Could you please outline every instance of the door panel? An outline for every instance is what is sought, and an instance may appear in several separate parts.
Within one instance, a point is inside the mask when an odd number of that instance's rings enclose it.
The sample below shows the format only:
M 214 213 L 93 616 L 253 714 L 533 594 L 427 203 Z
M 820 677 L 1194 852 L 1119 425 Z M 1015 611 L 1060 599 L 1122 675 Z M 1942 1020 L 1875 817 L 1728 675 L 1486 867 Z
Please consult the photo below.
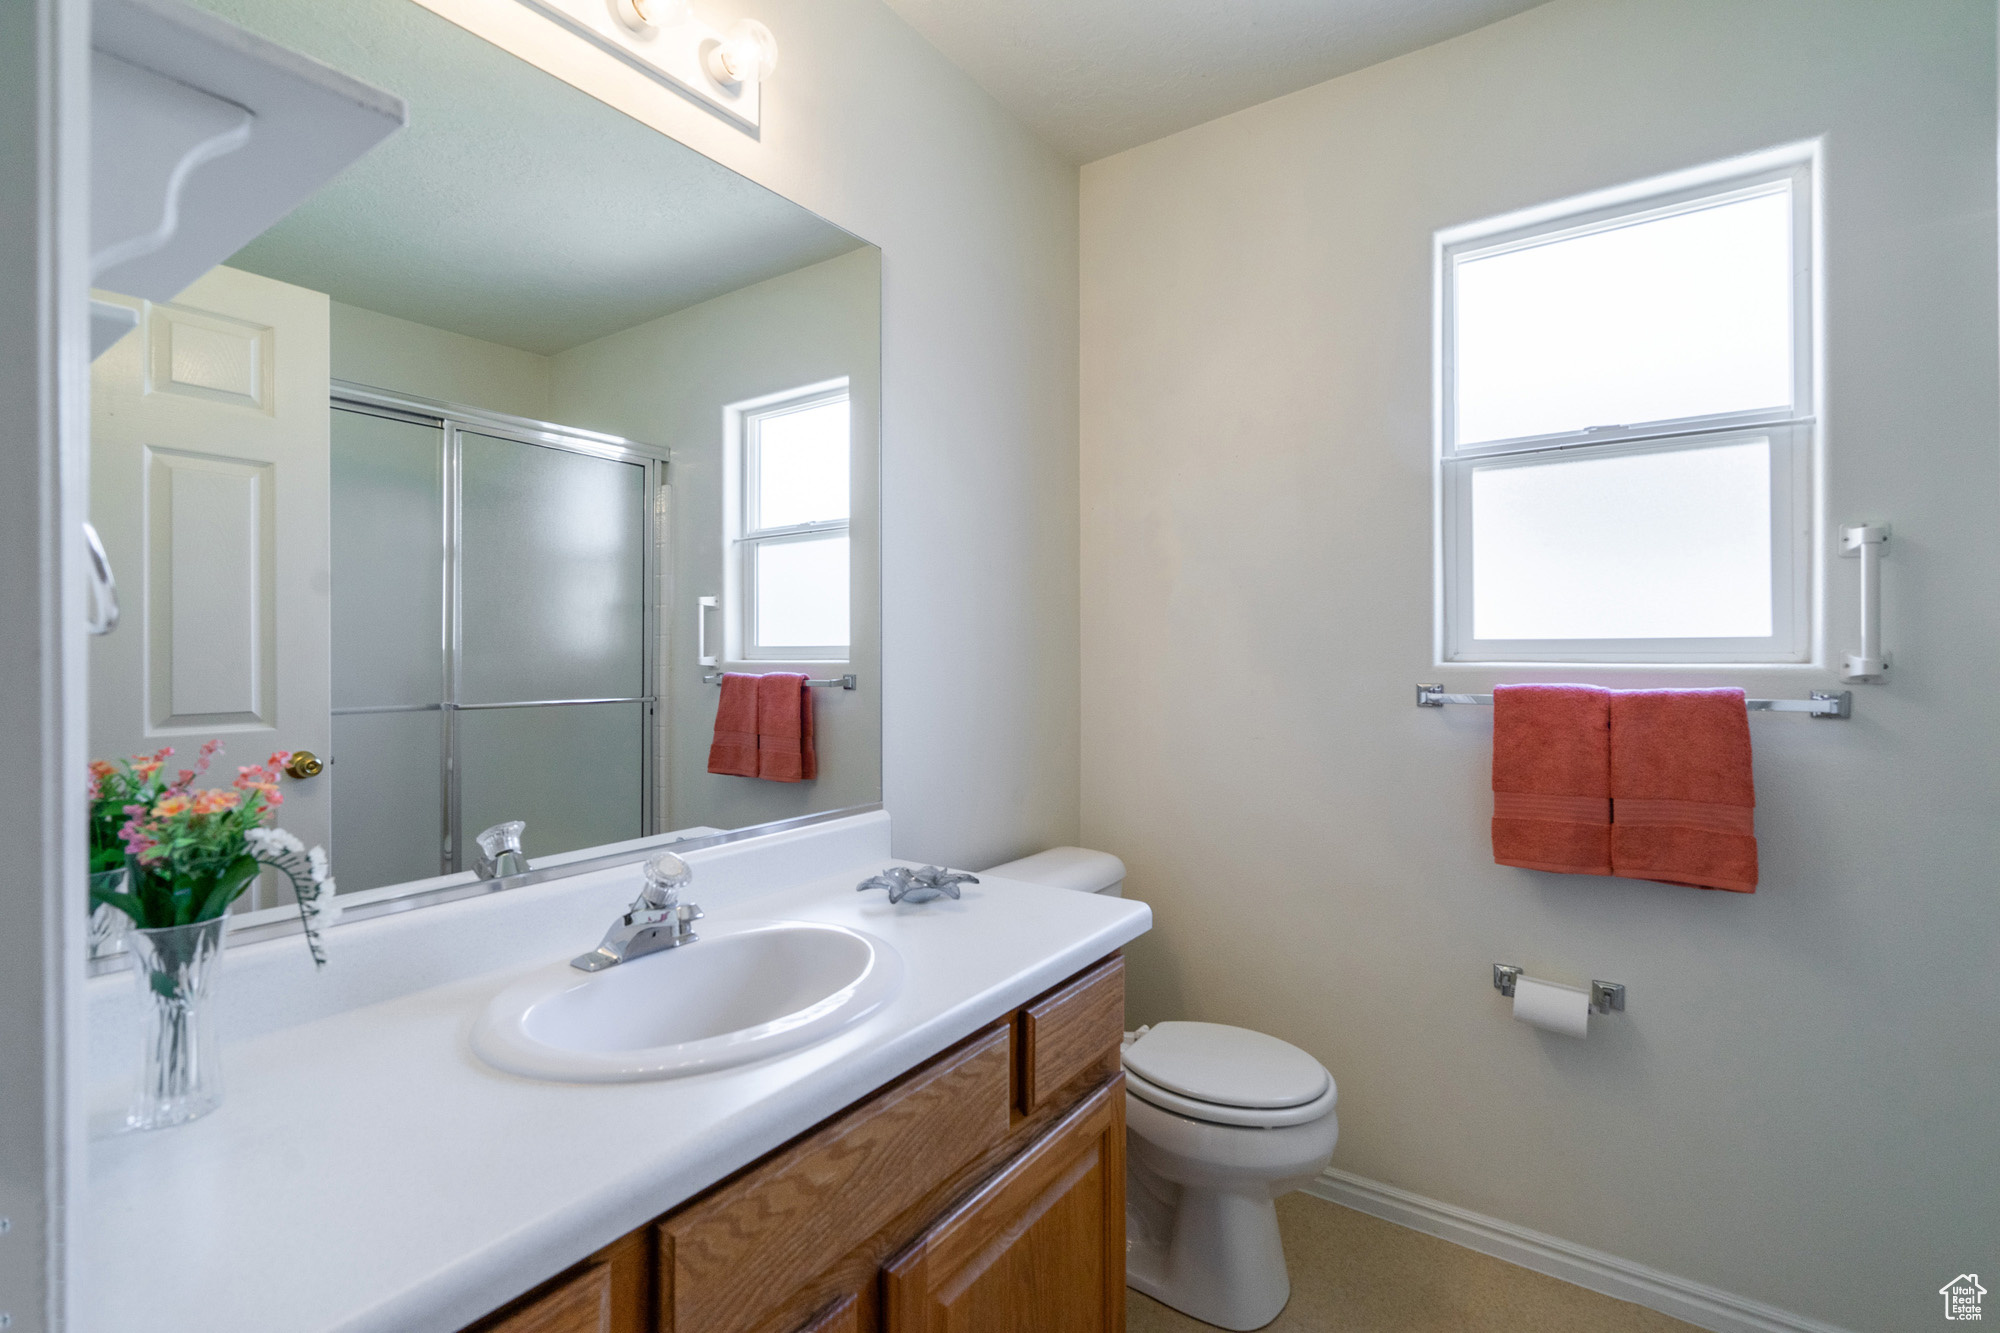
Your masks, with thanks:
M 1102 1086 L 1019 1157 L 933 1227 L 887 1267 L 883 1289 L 885 1333 L 1117 1333 L 1124 1328 L 1124 1089 L 1121 1075 Z
M 796 1327 L 797 1311 L 788 1324 L 777 1318 L 846 1254 L 1007 1137 L 1012 1046 L 1008 1028 L 997 1026 L 660 1224 L 662 1333 L 747 1333 L 751 1330 Z M 819 1308 L 823 1295 L 803 1308 Z
M 482 703 L 561 699 L 635 698 L 646 693 L 644 635 L 647 497 L 645 468 L 638 464 L 465 432 L 461 433 L 462 591 L 458 703 Z
M 91 643 L 91 755 L 110 759 L 174 746 L 184 758 L 211 735 L 224 739 L 229 753 L 209 781 L 225 784 L 235 765 L 261 761 L 275 749 L 330 751 L 330 564 L 328 526 L 328 301 L 324 295 L 231 269 L 217 267 L 168 304 L 97 294 L 139 312 L 139 326 L 92 364 L 91 514 L 123 587 L 136 590 L 118 631 Z M 286 783 L 281 826 L 334 854 L 329 783 L 324 777 Z M 278 899 L 268 884 L 246 897 L 245 906 L 265 906 Z

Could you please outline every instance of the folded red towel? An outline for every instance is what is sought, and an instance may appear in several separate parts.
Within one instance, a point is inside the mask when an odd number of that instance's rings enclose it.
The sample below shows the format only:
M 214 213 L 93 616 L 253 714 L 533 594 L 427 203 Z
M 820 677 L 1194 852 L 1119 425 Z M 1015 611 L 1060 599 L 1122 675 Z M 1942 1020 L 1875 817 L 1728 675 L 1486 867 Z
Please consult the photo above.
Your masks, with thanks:
M 1737 689 L 1619 691 L 1611 699 L 1611 857 L 1615 875 L 1753 893 L 1758 880 L 1751 745 L 1743 690 Z
M 758 676 L 727 672 L 722 679 L 715 729 L 708 762 L 708 771 L 715 774 L 757 777 L 759 768 L 758 715 Z
M 1578 685 L 1515 685 L 1495 688 L 1492 843 L 1495 863 L 1536 870 L 1601 875 L 1611 874 L 1610 811 L 1610 690 Z
M 756 776 L 772 781 L 795 782 L 816 778 L 816 755 L 814 747 L 811 691 L 803 674 L 771 673 L 758 677 L 757 706 L 758 756 Z

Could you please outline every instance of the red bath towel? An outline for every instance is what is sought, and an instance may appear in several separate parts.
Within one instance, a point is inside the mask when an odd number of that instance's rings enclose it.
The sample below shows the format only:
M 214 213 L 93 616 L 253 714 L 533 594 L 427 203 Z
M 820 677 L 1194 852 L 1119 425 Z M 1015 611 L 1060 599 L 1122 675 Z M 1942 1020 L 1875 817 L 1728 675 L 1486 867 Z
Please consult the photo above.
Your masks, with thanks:
M 1492 843 L 1495 863 L 1542 871 L 1604 875 L 1611 874 L 1610 690 L 1577 685 L 1515 685 L 1495 688 Z
M 1743 690 L 1737 689 L 1618 691 L 1611 700 L 1612 865 L 1619 876 L 1752 893 L 1759 881 L 1750 739 Z
M 806 684 L 807 677 L 797 673 L 769 673 L 758 678 L 757 703 L 758 760 L 755 776 L 778 782 L 797 782 L 816 778 L 816 754 L 814 745 L 811 689 Z
M 714 733 L 707 770 L 715 774 L 757 777 L 759 768 L 758 714 L 759 695 L 757 675 L 726 673 L 722 679 Z

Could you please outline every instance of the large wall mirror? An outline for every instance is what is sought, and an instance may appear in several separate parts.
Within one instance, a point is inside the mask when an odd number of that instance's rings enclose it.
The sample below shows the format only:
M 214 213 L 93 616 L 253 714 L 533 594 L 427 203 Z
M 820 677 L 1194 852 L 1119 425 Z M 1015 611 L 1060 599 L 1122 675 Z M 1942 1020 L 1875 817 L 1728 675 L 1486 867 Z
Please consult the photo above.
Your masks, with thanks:
M 91 652 L 91 753 L 111 762 L 174 747 L 176 769 L 218 738 L 227 752 L 197 784 L 219 786 L 276 751 L 312 754 L 283 783 L 282 827 L 327 851 L 348 913 L 438 898 L 492 877 L 480 833 L 519 820 L 525 860 L 536 873 L 880 800 L 878 459 L 880 262 L 876 248 L 407 0 L 197 0 L 224 17 L 408 99 L 409 127 L 168 305 L 98 294 L 136 309 L 139 326 L 93 364 L 92 515 L 124 588 L 125 621 Z M 238 906 L 280 929 L 287 891 L 268 875 Z M 763 677 L 728 689 L 752 713 L 718 723 L 725 672 Z

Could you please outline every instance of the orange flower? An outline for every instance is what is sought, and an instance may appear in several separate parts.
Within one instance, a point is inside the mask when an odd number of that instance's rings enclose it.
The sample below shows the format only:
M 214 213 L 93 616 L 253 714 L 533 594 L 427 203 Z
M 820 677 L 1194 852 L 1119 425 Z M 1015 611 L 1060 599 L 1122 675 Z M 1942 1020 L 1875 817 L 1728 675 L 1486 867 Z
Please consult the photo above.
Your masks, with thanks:
M 174 794 L 162 800 L 152 808 L 151 815 L 157 818 L 170 818 L 186 812 L 192 805 L 191 799 L 182 794 Z
M 92 760 L 88 767 L 90 774 L 95 778 L 101 779 L 110 775 L 115 772 L 115 767 L 107 761 L 101 760 Z
M 221 789 L 205 789 L 195 794 L 193 801 L 193 813 L 197 815 L 210 815 L 237 808 L 240 802 L 240 793 Z

